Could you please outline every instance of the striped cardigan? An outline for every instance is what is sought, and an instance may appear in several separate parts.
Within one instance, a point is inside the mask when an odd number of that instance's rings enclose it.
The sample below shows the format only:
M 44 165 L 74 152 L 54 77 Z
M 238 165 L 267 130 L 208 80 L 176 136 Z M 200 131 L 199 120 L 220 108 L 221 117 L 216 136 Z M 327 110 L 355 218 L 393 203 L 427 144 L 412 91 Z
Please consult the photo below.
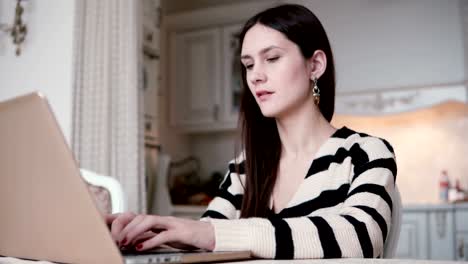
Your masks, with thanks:
M 209 205 L 201 220 L 211 222 L 214 226 L 216 245 L 214 251 L 250 250 L 255 257 L 265 258 L 288 259 L 310 258 L 381 257 L 383 253 L 384 243 L 390 229 L 392 213 L 392 198 L 397 170 L 393 148 L 385 140 L 353 131 L 345 127 L 339 129 L 321 146 L 312 162 L 307 174 L 289 203 L 282 211 L 267 218 L 239 218 L 244 191 L 243 184 L 245 180 L 244 163 L 242 159 L 230 162 L 228 172 L 220 187 L 220 192 Z M 235 161 L 239 166 L 239 175 L 236 171 Z

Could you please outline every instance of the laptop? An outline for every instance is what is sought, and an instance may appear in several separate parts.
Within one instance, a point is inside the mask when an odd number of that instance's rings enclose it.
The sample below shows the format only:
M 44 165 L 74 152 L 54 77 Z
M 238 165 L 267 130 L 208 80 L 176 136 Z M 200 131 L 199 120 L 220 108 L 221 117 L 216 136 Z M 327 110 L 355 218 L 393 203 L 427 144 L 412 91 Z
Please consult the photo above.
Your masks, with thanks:
M 112 238 L 106 224 L 97 208 L 80 173 L 76 162 L 68 146 L 45 97 L 39 93 L 32 93 L 0 103 L 0 256 L 65 263 L 185 263 L 215 262 L 246 259 L 250 257 L 250 251 L 234 252 L 183 251 L 162 249 L 148 254 L 133 254 L 124 258 Z

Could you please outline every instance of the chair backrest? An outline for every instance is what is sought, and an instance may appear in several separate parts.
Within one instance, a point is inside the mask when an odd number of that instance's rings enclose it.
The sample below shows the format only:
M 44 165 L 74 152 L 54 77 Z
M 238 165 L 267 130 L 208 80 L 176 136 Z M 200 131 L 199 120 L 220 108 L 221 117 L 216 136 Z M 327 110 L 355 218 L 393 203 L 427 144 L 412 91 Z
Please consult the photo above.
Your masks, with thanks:
M 392 210 L 392 214 L 391 225 L 388 236 L 385 243 L 384 247 L 384 251 L 383 258 L 394 258 L 397 249 L 398 241 L 400 236 L 400 232 L 402 220 L 402 205 L 401 196 L 396 184 L 395 187 L 392 199 L 393 203 Z
M 117 213 L 125 211 L 125 199 L 122 186 L 116 179 L 108 176 L 101 175 L 91 171 L 84 169 L 80 169 L 81 174 L 85 181 L 90 184 L 96 186 L 101 187 L 105 189 L 109 192 L 110 196 L 111 204 L 111 213 Z

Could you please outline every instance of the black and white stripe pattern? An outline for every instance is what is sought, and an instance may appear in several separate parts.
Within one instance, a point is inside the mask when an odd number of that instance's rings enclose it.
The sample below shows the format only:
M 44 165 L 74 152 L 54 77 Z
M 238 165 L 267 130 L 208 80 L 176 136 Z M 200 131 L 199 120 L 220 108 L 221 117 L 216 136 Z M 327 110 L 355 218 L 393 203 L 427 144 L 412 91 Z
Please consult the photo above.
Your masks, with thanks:
M 225 250 L 251 250 L 254 256 L 265 258 L 287 259 L 302 258 L 380 257 L 383 253 L 384 243 L 390 229 L 392 210 L 392 198 L 397 170 L 393 148 L 385 140 L 353 131 L 344 127 L 335 132 L 321 147 L 297 191 L 286 208 L 268 218 L 257 218 L 239 219 L 243 195 L 243 183 L 245 179 L 244 161 L 240 158 L 237 163 L 230 162 L 229 171 L 220 187 L 219 195 L 211 202 L 202 219 L 213 223 L 216 239 L 216 251 Z

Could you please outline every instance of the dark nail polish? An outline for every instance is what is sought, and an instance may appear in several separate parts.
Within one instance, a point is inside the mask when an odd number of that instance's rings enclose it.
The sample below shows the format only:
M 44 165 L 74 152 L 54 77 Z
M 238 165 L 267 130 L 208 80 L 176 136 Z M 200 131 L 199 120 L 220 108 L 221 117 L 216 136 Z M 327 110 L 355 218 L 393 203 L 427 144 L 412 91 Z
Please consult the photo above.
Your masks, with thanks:
M 138 250 L 142 249 L 143 245 L 141 243 L 136 245 L 136 249 Z
M 126 237 L 121 243 L 121 245 L 126 245 L 127 241 Z

